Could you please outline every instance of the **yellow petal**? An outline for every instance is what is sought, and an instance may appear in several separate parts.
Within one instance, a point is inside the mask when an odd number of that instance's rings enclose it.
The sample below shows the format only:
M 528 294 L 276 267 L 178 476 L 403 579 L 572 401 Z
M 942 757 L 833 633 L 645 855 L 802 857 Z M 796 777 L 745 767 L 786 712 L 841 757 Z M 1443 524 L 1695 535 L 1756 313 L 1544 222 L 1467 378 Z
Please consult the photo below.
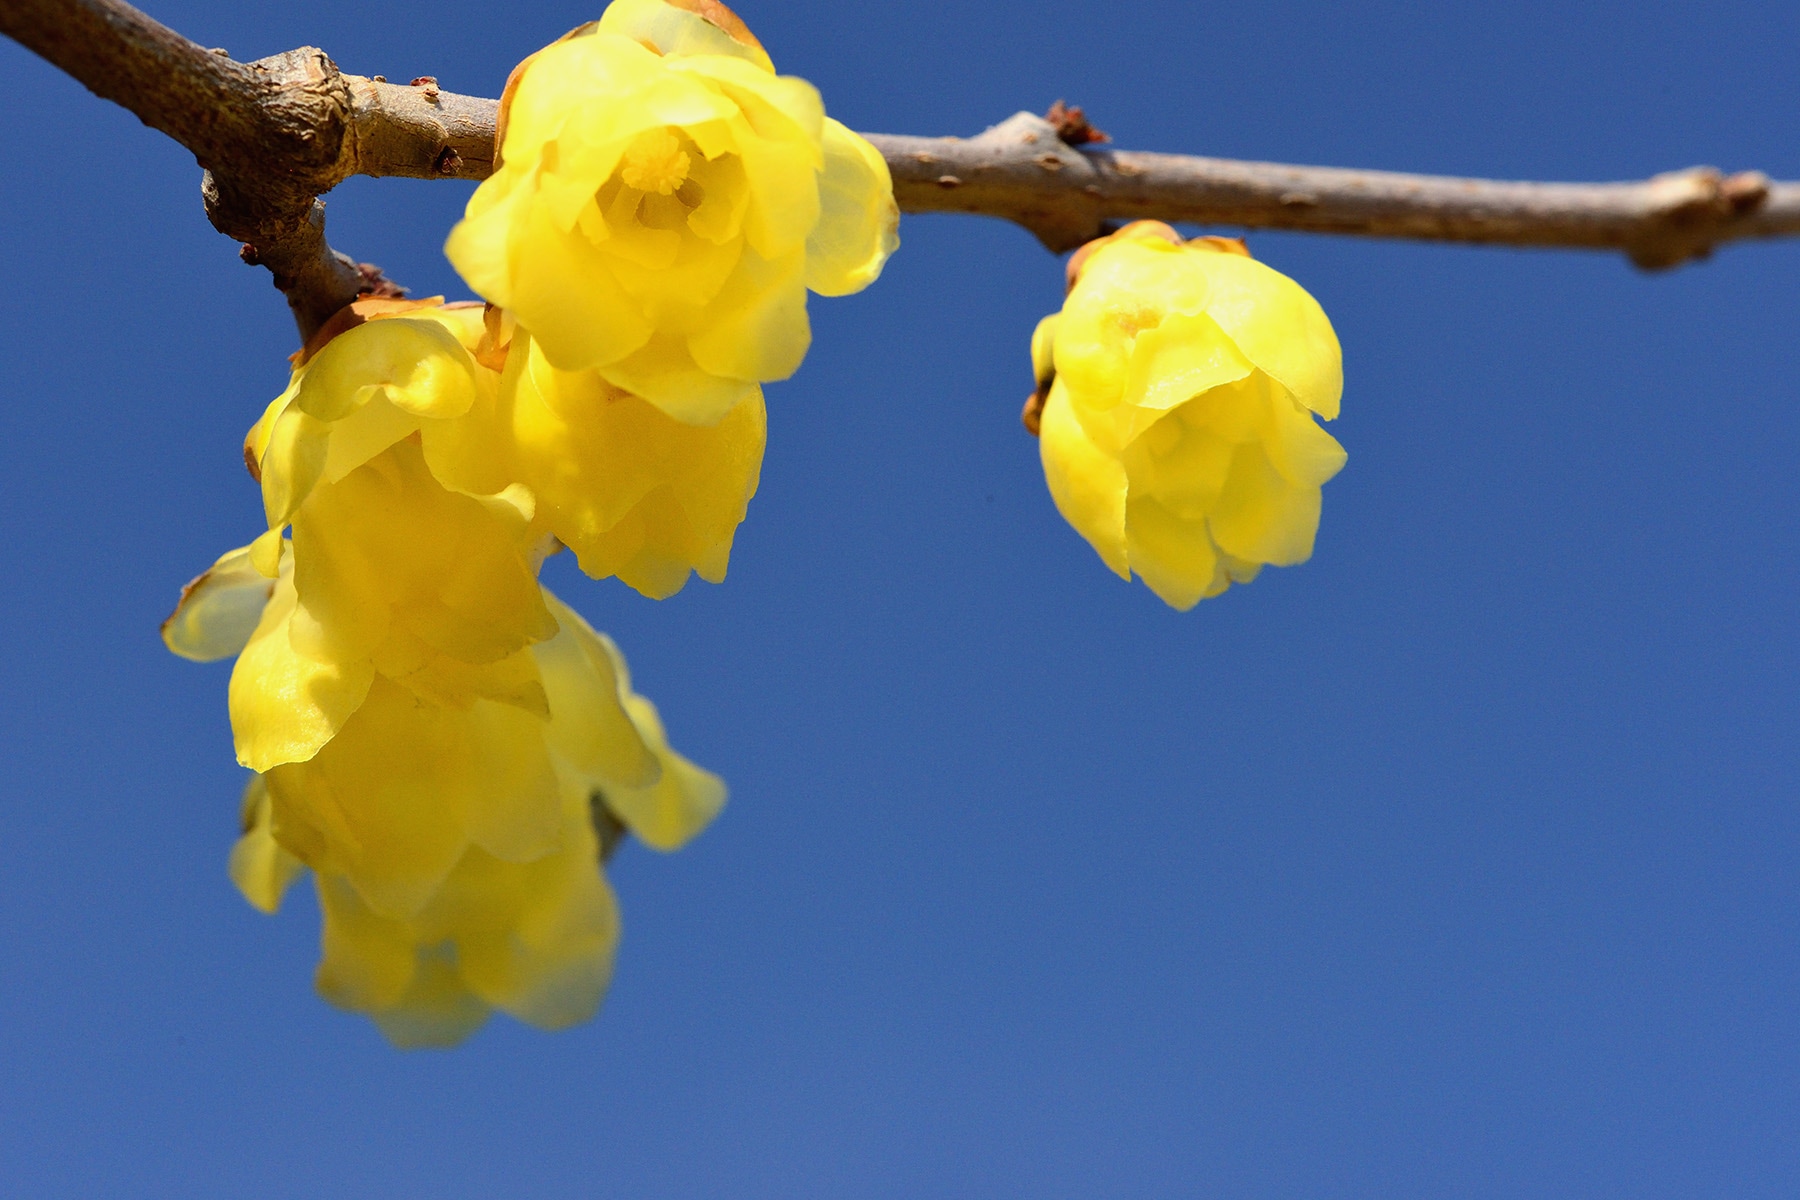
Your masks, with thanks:
M 252 565 L 259 573 L 272 580 L 277 576 L 282 566 L 286 544 L 282 529 L 278 527 L 271 529 L 254 539 L 249 548 L 249 558 Z
M 561 837 L 561 793 L 545 746 L 542 720 L 509 706 L 479 700 L 464 711 L 421 703 L 406 690 L 377 677 L 359 711 L 311 761 L 277 768 L 268 774 L 279 829 L 290 822 L 313 829 L 321 857 L 311 863 L 318 872 L 344 875 L 373 910 L 394 917 L 411 916 L 428 902 L 471 842 L 500 858 L 525 862 L 554 850 Z
M 1318 487 L 1333 477 L 1345 464 L 1347 457 L 1343 448 L 1334 437 L 1318 425 L 1312 413 L 1287 397 L 1276 397 L 1270 436 L 1264 446 L 1272 463 L 1288 482 L 1297 487 Z
M 1074 416 L 1060 378 L 1052 388 L 1042 414 L 1039 443 L 1047 484 L 1059 512 L 1097 551 L 1106 565 L 1123 578 L 1130 579 L 1126 539 L 1126 504 L 1128 481 L 1122 464 L 1093 443 Z
M 615 278 L 611 260 L 582 235 L 560 234 L 539 216 L 524 222 L 514 260 L 510 306 L 542 345 L 547 358 L 563 369 L 575 370 L 612 363 L 641 347 L 655 329 Z
M 258 626 L 275 584 L 252 565 L 248 546 L 222 555 L 211 568 L 184 587 L 177 607 L 160 629 L 164 642 L 173 653 L 193 661 L 210 662 L 240 654 Z
M 604 789 L 603 801 L 643 842 L 659 850 L 672 851 L 692 839 L 715 818 L 727 799 L 727 787 L 719 776 L 704 770 L 669 747 L 659 715 L 652 701 L 634 693 L 625 700 L 630 714 L 646 741 L 653 746 L 662 765 L 662 777 L 648 788 L 614 787 Z
M 1040 385 L 1053 380 L 1055 376 L 1054 351 L 1056 331 L 1060 323 L 1061 312 L 1045 316 L 1034 329 L 1030 349 L 1034 381 Z
M 1343 384 L 1340 345 L 1328 319 L 1314 298 L 1288 277 L 1251 258 L 1192 249 L 1186 252 L 1204 265 L 1211 284 L 1205 310 L 1235 342 L 1246 358 L 1282 385 L 1303 405 L 1329 420 L 1337 417 Z
M 229 708 L 238 761 L 253 770 L 265 772 L 278 765 L 309 760 L 331 739 L 362 704 L 374 678 L 373 667 L 365 662 L 325 663 L 301 656 L 292 647 L 288 627 L 297 602 L 291 575 L 280 579 L 257 627 L 235 665 L 229 687 Z
M 623 703 L 629 687 L 622 678 L 615 650 L 572 609 L 546 591 L 546 599 L 561 628 L 558 636 L 533 648 L 549 700 L 551 720 L 548 736 L 551 748 L 583 775 L 611 787 L 643 787 L 655 784 L 662 774 L 660 759 Z
M 598 27 L 601 32 L 619 34 L 642 41 L 666 56 L 725 55 L 741 58 L 772 74 L 774 68 L 766 52 L 737 15 L 716 0 L 685 0 L 680 4 L 664 0 L 614 0 L 601 15 Z
M 459 872 L 458 883 L 478 890 L 488 911 L 505 914 L 505 921 L 458 932 L 457 955 L 461 977 L 471 992 L 488 1004 L 541 1029 L 559 1030 L 589 1019 L 597 1009 L 609 982 L 619 933 L 619 918 L 615 899 L 598 867 L 598 847 L 583 808 L 562 851 L 534 862 L 520 865 L 483 862 L 475 855 Z
M 1202 520 L 1183 519 L 1149 496 L 1133 496 L 1128 507 L 1127 521 L 1131 566 L 1155 594 L 1177 610 L 1187 611 L 1201 599 L 1225 590 L 1219 555 Z
M 402 1048 L 449 1047 L 461 1043 L 484 1023 L 491 1010 L 467 990 L 454 966 L 450 947 L 422 946 L 408 925 L 372 912 L 344 880 L 321 876 L 317 884 L 324 923 L 323 956 L 315 981 L 321 995 L 338 1006 L 368 1014 L 391 1042 Z
M 408 316 L 366 322 L 332 339 L 310 362 L 293 405 L 323 423 L 339 421 L 378 395 L 415 416 L 452 417 L 466 411 L 474 399 L 476 363 L 457 337 L 442 321 Z
M 696 364 L 711 374 L 749 381 L 786 379 L 797 370 L 810 344 L 811 333 L 805 307 L 804 249 L 800 247 L 772 262 L 746 252 L 737 271 L 715 301 L 709 313 L 713 320 L 709 327 L 689 337 L 688 344 Z
M 1286 566 L 1305 561 L 1311 555 L 1321 511 L 1321 494 L 1318 487 L 1297 487 L 1289 483 L 1275 468 L 1259 444 L 1248 444 L 1238 449 L 1229 479 L 1208 524 L 1220 548 L 1243 560 Z
M 824 169 L 819 179 L 820 218 L 807 239 L 806 284 L 813 291 L 826 296 L 841 296 L 862 290 L 878 277 L 888 257 L 898 248 L 899 211 L 893 198 L 891 176 L 884 158 L 868 141 L 828 116 L 823 124 Z
M 672 335 L 659 335 L 640 350 L 615 363 L 596 368 L 601 376 L 617 387 L 638 396 L 654 397 L 653 404 L 674 419 L 695 426 L 713 425 L 760 389 L 752 378 L 721 375 L 699 366 L 685 341 Z
M 273 835 L 270 803 L 263 777 L 256 774 L 248 783 L 242 802 L 243 834 L 230 852 L 228 874 L 248 903 L 261 911 L 272 914 L 278 910 L 286 890 L 304 869 L 304 865 L 276 841 Z
M 1246 378 L 1254 368 L 1208 314 L 1168 313 L 1159 324 L 1138 334 L 1133 343 L 1122 400 L 1126 404 L 1160 412 L 1180 406 L 1205 391 Z

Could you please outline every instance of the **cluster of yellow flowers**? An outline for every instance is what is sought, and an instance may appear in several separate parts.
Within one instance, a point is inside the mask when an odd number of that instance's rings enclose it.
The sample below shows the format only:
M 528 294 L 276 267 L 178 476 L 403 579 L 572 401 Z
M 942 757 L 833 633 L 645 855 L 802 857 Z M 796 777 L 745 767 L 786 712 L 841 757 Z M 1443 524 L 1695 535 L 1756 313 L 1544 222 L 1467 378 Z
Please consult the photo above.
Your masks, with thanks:
M 542 559 L 567 546 L 589 576 L 615 577 L 657 599 L 681 589 L 692 571 L 718 582 L 758 480 L 766 429 L 761 383 L 790 376 L 808 348 L 806 290 L 841 295 L 868 285 L 896 246 L 897 213 L 885 161 L 865 141 L 826 116 L 810 84 L 780 75 L 739 19 L 713 0 L 616 0 L 603 17 L 522 63 L 502 99 L 502 166 L 478 189 L 445 249 L 485 305 L 365 298 L 339 314 L 296 357 L 290 382 L 248 434 L 244 458 L 261 486 L 267 531 L 190 583 L 163 633 L 173 652 L 202 661 L 236 656 L 228 700 L 238 760 L 252 770 L 230 874 L 251 904 L 273 912 L 291 881 L 310 869 L 323 911 L 321 993 L 372 1018 L 397 1045 L 454 1045 L 497 1009 L 550 1029 L 591 1015 L 608 982 L 620 922 L 600 862 L 621 830 L 668 850 L 696 835 L 724 804 L 725 785 L 669 748 L 654 705 L 634 692 L 618 648 L 538 583 Z
M 633 691 L 620 651 L 538 582 L 543 558 L 568 547 L 586 572 L 664 599 L 696 573 L 719 582 L 757 483 L 767 429 L 761 384 L 792 375 L 809 346 L 805 293 L 846 294 L 870 284 L 896 246 L 897 212 L 886 162 L 865 140 L 826 116 L 810 84 L 776 74 L 764 49 L 717 0 L 615 0 L 600 19 L 532 56 L 513 73 L 501 101 L 498 164 L 450 235 L 445 253 L 485 304 L 364 298 L 337 314 L 295 357 L 290 382 L 250 430 L 243 452 L 262 493 L 266 530 L 191 583 L 163 631 L 173 652 L 200 661 L 235 657 L 228 704 L 238 760 L 252 771 L 230 874 L 251 904 L 270 912 L 302 872 L 313 874 L 324 920 L 318 988 L 404 1045 L 453 1045 L 498 1009 L 548 1029 L 593 1013 L 608 982 L 620 921 L 600 864 L 624 831 L 664 850 L 692 839 L 724 804 L 724 783 L 670 749 L 654 705 Z M 1113 570 L 1181 608 L 1311 553 L 1323 485 L 1345 456 L 1313 419 L 1335 417 L 1342 385 L 1338 342 L 1321 309 L 1300 287 L 1221 238 L 1182 239 L 1166 226 L 1142 221 L 1084 247 L 1070 264 L 1067 303 L 1032 338 L 1038 388 L 1026 409 L 1056 506 Z

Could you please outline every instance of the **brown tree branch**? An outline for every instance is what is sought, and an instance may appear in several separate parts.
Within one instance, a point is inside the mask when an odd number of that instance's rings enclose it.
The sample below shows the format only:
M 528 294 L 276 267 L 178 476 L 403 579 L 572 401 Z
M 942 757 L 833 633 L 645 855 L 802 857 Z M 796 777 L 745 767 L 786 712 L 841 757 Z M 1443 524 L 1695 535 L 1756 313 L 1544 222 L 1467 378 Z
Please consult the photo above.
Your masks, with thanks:
M 1754 171 L 1725 177 L 1712 168 L 1695 168 L 1637 182 L 1584 184 L 1511 182 L 1261 163 L 1069 146 L 1048 121 L 1022 113 L 970 139 L 867 134 L 888 160 L 901 209 L 993 215 L 1023 225 L 1055 252 L 1072 249 L 1117 221 L 1137 219 L 1514 246 L 1617 250 L 1645 268 L 1674 267 L 1731 240 L 1800 235 L 1800 183 L 1773 183 Z M 243 243 L 245 260 L 269 267 L 294 310 L 304 338 L 358 294 L 391 288 L 375 270 L 333 252 L 324 240 L 322 195 L 350 175 L 482 179 L 493 169 L 496 102 L 442 91 L 431 78 L 403 85 L 342 73 L 324 52 L 310 47 L 246 64 L 198 46 L 119 0 L 0 0 L 0 30 L 192 150 L 203 169 L 207 213 L 217 228 Z

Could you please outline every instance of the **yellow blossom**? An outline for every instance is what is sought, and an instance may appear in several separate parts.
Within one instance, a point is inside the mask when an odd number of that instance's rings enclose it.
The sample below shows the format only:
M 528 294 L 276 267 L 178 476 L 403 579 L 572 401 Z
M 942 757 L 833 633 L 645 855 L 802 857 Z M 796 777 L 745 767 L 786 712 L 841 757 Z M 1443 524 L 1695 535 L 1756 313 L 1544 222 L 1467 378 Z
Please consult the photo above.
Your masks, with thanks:
M 343 310 L 298 356 L 288 387 L 270 403 L 245 440 L 245 461 L 260 482 L 270 531 L 253 549 L 253 559 L 266 574 L 273 575 L 282 530 L 319 482 L 336 483 L 394 444 L 418 434 L 423 423 L 459 418 L 497 385 L 498 371 L 482 366 L 474 356 L 485 335 L 483 310 L 477 305 L 443 306 L 441 300 L 395 301 L 363 299 Z
M 464 1038 L 496 1008 L 542 1028 L 561 1028 L 591 1016 L 606 987 L 618 930 L 616 907 L 600 869 L 594 817 L 599 807 L 657 849 L 675 849 L 707 824 L 725 800 L 724 784 L 669 748 L 653 705 L 632 691 L 624 662 L 611 643 L 546 591 L 542 603 L 556 614 L 560 632 L 531 650 L 547 696 L 546 715 L 527 714 L 479 699 L 462 708 L 432 703 L 377 678 L 368 698 L 314 758 L 253 777 L 243 803 L 243 835 L 231 854 L 230 873 L 250 904 L 272 913 L 289 883 L 309 866 L 315 874 L 325 924 L 318 988 L 336 1004 L 368 1014 L 399 1045 L 450 1045 Z M 188 588 L 163 632 L 172 650 L 205 660 L 244 650 L 246 608 L 280 606 L 290 576 L 269 583 L 236 551 Z
M 1122 578 L 1135 572 L 1168 604 L 1183 609 L 1254 577 L 1263 564 L 1292 565 L 1310 557 L 1320 514 L 1320 486 L 1343 466 L 1344 450 L 1314 420 L 1336 417 L 1342 388 L 1340 344 L 1318 303 L 1292 280 L 1250 258 L 1239 243 L 1205 237 L 1184 243 L 1168 226 L 1141 221 L 1084 249 L 1071 265 L 1072 285 L 1062 311 L 1043 321 L 1032 341 L 1039 391 L 1040 447 L 1047 482 L 1059 511 Z
M 514 313 L 552 364 L 564 371 L 596 370 L 613 387 L 634 393 L 688 424 L 713 424 L 751 397 L 759 382 L 786 378 L 798 368 L 810 341 L 805 292 L 846 295 L 870 284 L 897 243 L 897 215 L 887 164 L 867 141 L 825 115 L 817 91 L 802 79 L 776 75 L 765 51 L 734 14 L 714 0 L 614 0 L 598 22 L 535 54 L 516 70 L 501 103 L 501 166 L 477 190 L 445 247 L 451 262 L 476 293 Z
M 661 599 L 680 589 L 694 569 L 712 583 L 723 579 L 735 532 L 757 487 L 767 424 L 762 394 L 756 386 L 713 426 L 690 426 L 611 384 L 598 371 L 565 372 L 553 367 L 530 335 L 519 329 L 511 336 L 500 386 L 477 400 L 467 415 L 456 420 L 428 422 L 423 434 L 423 452 L 438 478 L 462 491 L 491 494 L 517 482 L 535 496 L 536 524 L 574 551 L 584 572 L 597 578 L 615 575 L 644 594 Z
M 246 459 L 261 480 L 270 532 L 253 547 L 252 561 L 273 572 L 283 530 L 320 486 L 332 486 L 403 441 L 416 440 L 434 477 L 448 488 L 530 516 L 530 541 L 547 533 L 574 550 L 585 572 L 599 579 L 614 574 L 647 595 L 661 599 L 679 590 L 693 570 L 715 583 L 724 577 L 734 535 L 757 485 L 767 428 L 759 386 L 712 426 L 692 426 L 611 385 L 596 371 L 564 372 L 552 367 L 535 341 L 502 310 L 427 302 L 359 301 L 339 329 L 328 329 L 300 359 L 288 388 L 272 402 L 245 441 Z

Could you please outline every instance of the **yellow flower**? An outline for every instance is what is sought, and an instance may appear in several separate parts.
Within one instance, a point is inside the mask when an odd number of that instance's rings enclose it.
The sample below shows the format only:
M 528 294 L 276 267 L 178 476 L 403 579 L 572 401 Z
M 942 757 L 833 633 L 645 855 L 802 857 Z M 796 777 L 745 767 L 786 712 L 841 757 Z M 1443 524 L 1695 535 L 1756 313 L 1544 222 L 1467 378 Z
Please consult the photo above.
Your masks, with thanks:
M 1263 564 L 1293 565 L 1310 557 L 1320 514 L 1320 488 L 1345 462 L 1344 450 L 1313 419 L 1336 417 L 1342 388 L 1340 344 L 1318 303 L 1293 281 L 1250 258 L 1239 243 L 1207 238 L 1184 242 L 1165 225 L 1140 221 L 1084 249 L 1071 264 L 1072 286 L 1061 312 L 1043 321 L 1032 341 L 1040 393 L 1027 408 L 1027 423 L 1039 420 L 1041 458 L 1056 507 L 1121 578 L 1136 572 L 1164 601 L 1181 610 L 1255 576 Z
M 499 387 L 458 420 L 429 422 L 423 433 L 424 456 L 438 478 L 457 489 L 477 494 L 497 492 L 517 482 L 535 495 L 536 524 L 574 551 L 584 572 L 596 578 L 615 575 L 644 594 L 661 599 L 681 589 L 693 569 L 712 583 L 724 578 L 734 535 L 758 484 L 767 422 L 761 390 L 755 387 L 713 426 L 681 423 L 644 400 L 612 386 L 598 371 L 564 372 L 551 365 L 534 339 L 520 329 L 512 337 Z
M 725 575 L 734 534 L 757 487 L 766 434 L 765 408 L 759 386 L 712 426 L 690 426 L 609 383 L 597 371 L 559 372 L 504 310 L 425 302 L 361 301 L 301 355 L 289 387 L 271 403 L 245 441 L 246 460 L 261 481 L 270 531 L 253 546 L 252 561 L 273 573 L 286 523 L 308 524 L 299 514 L 317 489 L 340 486 L 349 475 L 409 440 L 417 443 L 433 476 L 446 487 L 530 518 L 529 542 L 548 534 L 574 550 L 585 572 L 599 579 L 614 574 L 647 595 L 663 599 L 681 588 L 692 570 L 717 583 Z
M 336 1004 L 366 1013 L 399 1045 L 450 1045 L 469 1035 L 496 1008 L 542 1028 L 561 1028 L 591 1016 L 607 986 L 618 929 L 616 906 L 599 868 L 595 816 L 602 811 L 654 847 L 674 850 L 711 821 L 726 797 L 722 782 L 669 749 L 653 705 L 631 690 L 624 662 L 609 641 L 546 591 L 542 600 L 561 626 L 557 636 L 531 649 L 548 697 L 547 716 L 529 715 L 480 699 L 461 709 L 411 697 L 378 677 L 369 697 L 313 759 L 255 775 L 245 793 L 242 837 L 231 854 L 230 875 L 252 905 L 273 913 L 289 883 L 309 866 L 315 873 L 325 925 L 318 988 Z M 173 650 L 193 659 L 219 658 L 244 648 L 246 610 L 281 605 L 287 576 L 271 584 L 237 550 L 188 588 L 163 633 Z
M 316 484 L 292 516 L 292 552 L 283 556 L 271 600 L 233 674 L 230 692 L 232 721 L 240 762 L 256 771 L 310 759 L 337 734 L 378 684 L 387 704 L 404 706 L 406 694 L 458 708 L 484 698 L 532 715 L 543 712 L 544 691 L 526 647 L 555 635 L 557 626 L 541 598 L 529 511 L 509 502 L 517 497 L 477 498 L 448 491 L 433 478 L 415 441 L 397 442 L 338 480 Z
M 786 378 L 797 369 L 811 340 L 804 292 L 841 296 L 868 286 L 897 244 L 897 215 L 887 164 L 868 142 L 824 114 L 817 91 L 803 80 L 776 75 L 768 56 L 735 15 L 713 0 L 615 0 L 598 22 L 535 54 L 516 70 L 501 104 L 501 166 L 476 192 L 445 246 L 451 262 L 476 293 L 514 313 L 557 369 L 596 370 L 613 386 L 640 396 L 689 424 L 713 424 L 751 396 L 759 382 Z
M 288 388 L 271 402 L 244 441 L 246 463 L 261 483 L 269 531 L 254 547 L 253 559 L 264 573 L 273 576 L 281 531 L 319 483 L 337 483 L 389 447 L 418 434 L 423 424 L 459 418 L 497 386 L 498 374 L 475 359 L 486 333 L 483 312 L 479 305 L 442 306 L 441 300 L 397 301 L 363 299 L 341 311 L 298 356 Z

